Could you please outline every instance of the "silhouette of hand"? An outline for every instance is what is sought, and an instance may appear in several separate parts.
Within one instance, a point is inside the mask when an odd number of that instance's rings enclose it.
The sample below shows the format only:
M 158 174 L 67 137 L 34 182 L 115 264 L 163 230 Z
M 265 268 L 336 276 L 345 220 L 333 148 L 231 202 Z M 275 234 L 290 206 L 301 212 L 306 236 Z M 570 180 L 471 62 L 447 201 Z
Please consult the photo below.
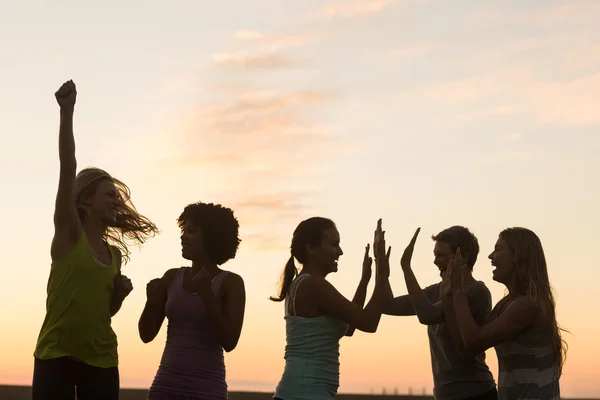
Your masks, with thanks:
M 71 110 L 75 107 L 77 93 L 75 84 L 71 79 L 63 84 L 55 94 L 55 97 L 61 109 L 67 109 Z
M 387 253 L 386 252 L 385 233 L 382 229 L 382 221 L 380 218 L 377 223 L 377 227 L 375 231 L 374 238 L 374 250 L 375 260 L 376 266 L 377 278 L 389 278 L 390 272 L 389 260 L 391 252 L 391 247 L 389 247 Z
M 404 271 L 411 268 L 411 263 L 415 245 L 418 236 L 420 232 L 421 228 L 419 226 L 415 232 L 411 240 L 408 245 L 405 249 L 401 258 L 401 267 Z
M 211 286 L 212 276 L 203 268 L 201 268 L 200 271 L 193 276 L 192 281 L 199 295 L 203 297 L 211 293 L 212 293 Z
M 119 298 L 123 299 L 128 296 L 133 289 L 132 283 L 130 279 L 124 275 L 119 274 L 115 277 L 114 286 L 114 294 Z
M 160 302 L 165 300 L 167 295 L 167 287 L 165 282 L 161 278 L 157 278 L 148 282 L 146 288 L 147 300 L 150 302 L 160 303 Z
M 461 253 L 460 248 L 458 248 L 454 257 L 450 260 L 447 272 L 450 276 L 450 284 L 453 289 L 458 289 L 463 287 L 464 283 L 465 275 L 463 272 L 467 267 Z
M 366 244 L 365 252 L 362 267 L 362 275 L 361 279 L 365 281 L 369 281 L 371 279 L 372 275 L 372 267 L 373 259 L 369 256 L 370 244 Z

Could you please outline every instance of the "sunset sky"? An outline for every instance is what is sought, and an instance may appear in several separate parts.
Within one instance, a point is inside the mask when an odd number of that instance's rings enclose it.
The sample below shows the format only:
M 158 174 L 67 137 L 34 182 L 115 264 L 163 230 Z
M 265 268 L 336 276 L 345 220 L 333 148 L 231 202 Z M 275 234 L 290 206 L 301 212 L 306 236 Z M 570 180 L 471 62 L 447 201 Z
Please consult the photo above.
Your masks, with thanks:
M 130 185 L 137 210 L 154 220 L 163 232 L 139 250 L 133 246 L 131 262 L 123 268 L 135 288 L 112 323 L 118 336 L 122 387 L 149 387 L 165 342 L 166 326 L 151 344 L 142 344 L 136 326 L 145 301 L 145 284 L 168 269 L 182 265 L 176 219 L 186 204 L 197 201 L 218 202 L 233 208 L 240 221 L 242 242 L 237 258 L 225 265 L 245 278 L 248 299 L 245 323 L 238 348 L 226 357 L 230 390 L 273 390 L 282 373 L 285 332 L 282 304 L 269 302 L 288 254 L 292 231 L 301 220 L 316 215 L 330 217 L 338 224 L 344 252 L 338 273 L 329 280 L 351 299 L 360 276 L 362 252 L 381 216 L 393 251 L 392 285 L 396 294 L 406 293 L 398 258 L 417 226 L 423 228 L 412 263 L 422 286 L 440 279 L 433 263 L 431 235 L 455 223 L 470 227 L 480 239 L 481 252 L 474 276 L 489 285 L 495 302 L 502 298 L 504 287 L 492 281 L 488 256 L 501 229 L 519 224 L 535 231 L 544 243 L 552 283 L 556 288 L 559 322 L 572 333 L 565 336 L 570 346 L 562 384 L 563 396 L 600 396 L 600 320 L 591 299 L 600 281 L 598 250 L 600 143 L 600 1 L 512 0 L 489 2 L 470 0 L 316 0 L 126 1 L 24 0 L 0 4 L 0 41 L 3 53 L 0 80 L 0 175 L 3 187 L 0 237 L 3 277 L 0 281 L 0 384 L 31 384 L 34 346 L 44 317 L 54 199 L 58 180 L 57 132 L 59 115 L 54 93 L 65 80 L 74 79 L 78 89 L 75 123 L 78 165 L 101 167 Z M 426 329 L 414 318 L 384 317 L 377 333 L 344 338 L 341 345 L 341 392 L 433 390 Z M 489 350 L 488 363 L 497 377 L 496 352 Z

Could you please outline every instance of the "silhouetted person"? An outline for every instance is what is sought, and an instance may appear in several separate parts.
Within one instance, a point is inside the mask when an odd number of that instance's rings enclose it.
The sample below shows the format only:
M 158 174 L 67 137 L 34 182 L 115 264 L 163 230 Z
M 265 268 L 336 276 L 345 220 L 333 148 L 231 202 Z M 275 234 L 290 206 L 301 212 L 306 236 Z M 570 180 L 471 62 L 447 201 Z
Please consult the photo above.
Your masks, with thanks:
M 192 266 L 167 270 L 162 278 L 151 280 L 147 286 L 147 301 L 139 322 L 139 337 L 146 343 L 152 341 L 158 333 L 165 317 L 168 319 L 167 340 L 158 371 L 149 392 L 148 400 L 214 400 L 227 399 L 226 375 L 223 351 L 230 352 L 236 347 L 242 330 L 245 308 L 245 289 L 243 279 L 237 274 L 223 270 L 219 267 L 235 257 L 240 241 L 238 235 L 239 224 L 231 209 L 218 205 L 199 202 L 188 205 L 178 219 L 178 224 L 181 229 L 182 258 L 192 261 Z
M 440 271 L 443 281 L 421 289 L 419 284 L 412 270 L 411 263 L 414 247 L 420 228 L 416 232 L 403 254 L 401 264 L 408 291 L 408 295 L 392 298 L 385 307 L 384 313 L 390 315 L 405 316 L 416 315 L 422 324 L 427 325 L 434 385 L 434 395 L 437 400 L 494 400 L 498 398 L 495 381 L 485 361 L 485 351 L 468 351 L 462 342 L 458 329 L 451 299 L 443 295 L 450 290 L 450 280 L 447 271 L 448 264 L 459 248 L 464 248 L 468 267 L 465 272 L 465 285 L 464 290 L 468 299 L 468 309 L 477 324 L 483 324 L 491 309 L 491 294 L 484 283 L 473 278 L 472 271 L 478 257 L 479 247 L 477 239 L 467 228 L 460 226 L 453 226 L 434 236 L 434 263 Z
M 138 213 L 130 200 L 130 192 L 127 186 L 104 171 L 96 168 L 87 168 L 76 174 L 77 167 L 73 129 L 73 115 L 76 98 L 76 86 L 69 80 L 55 94 L 60 107 L 59 151 L 60 173 L 54 216 L 55 231 L 51 247 L 52 262 L 47 289 L 46 315 L 36 344 L 32 394 L 33 400 L 67 400 L 75 398 L 75 389 L 79 400 L 117 400 L 119 395 L 119 382 L 117 340 L 111 326 L 111 319 L 119 310 L 123 301 L 133 288 L 130 280 L 121 273 L 122 260 L 127 262 L 129 254 L 125 240 L 129 239 L 140 244 L 157 232 L 156 225 Z
M 494 250 L 489 256 L 493 267 L 493 279 L 505 285 L 509 293 L 498 302 L 482 327 L 475 323 L 469 311 L 463 283 L 468 279 L 468 268 L 462 267 L 465 263 L 459 251 L 451 264 L 451 272 L 452 289 L 449 294 L 453 299 L 458 325 L 466 348 L 479 351 L 495 347 L 499 363 L 498 387 L 500 400 L 517 400 L 528 399 L 551 400 L 560 399 L 560 387 L 559 382 L 566 354 L 567 347 L 561 336 L 561 329 L 556 319 L 554 298 L 548 276 L 546 261 L 541 242 L 535 233 L 525 228 L 510 228 L 501 232 L 495 246 Z
M 389 262 L 390 248 L 386 254 L 384 233 L 381 229 L 381 219 L 375 232 L 374 251 L 376 263 L 376 280 L 374 292 L 367 306 L 363 309 L 366 296 L 366 289 L 371 276 L 371 260 L 368 254 L 369 250 L 367 246 L 363 263 L 362 277 L 352 303 L 346 299 L 325 279 L 328 274 L 338 270 L 338 259 L 343 253 L 340 247 L 340 237 L 335 225 L 330 219 L 314 217 L 301 222 L 294 232 L 291 245 L 291 255 L 284 269 L 279 296 L 270 300 L 285 301 L 285 315 L 286 325 L 285 370 L 273 396 L 277 400 L 331 400 L 335 398 L 339 385 L 339 340 L 345 335 L 351 337 L 355 329 L 374 333 L 378 326 L 389 286 Z M 298 275 L 294 259 L 302 264 L 302 270 Z

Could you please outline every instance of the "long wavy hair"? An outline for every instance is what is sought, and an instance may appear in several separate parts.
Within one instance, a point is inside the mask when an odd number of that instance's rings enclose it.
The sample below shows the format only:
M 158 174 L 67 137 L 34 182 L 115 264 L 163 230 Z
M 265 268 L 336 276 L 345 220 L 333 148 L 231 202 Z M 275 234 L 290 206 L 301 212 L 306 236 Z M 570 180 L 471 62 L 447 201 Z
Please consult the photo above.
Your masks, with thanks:
M 141 245 L 149 238 L 155 236 L 158 232 L 157 226 L 150 220 L 137 211 L 131 200 L 131 192 L 127 185 L 112 176 L 105 171 L 98 168 L 91 167 L 82 170 L 77 174 L 75 182 L 75 201 L 79 217 L 83 224 L 87 216 L 87 212 L 84 206 L 84 202 L 92 197 L 96 192 L 99 183 L 105 180 L 109 180 L 113 182 L 117 191 L 117 203 L 116 208 L 117 214 L 115 226 L 108 226 L 104 234 L 104 239 L 110 244 L 116 247 L 121 251 L 123 264 L 127 263 L 130 253 L 127 242 L 134 244 Z
M 562 375 L 563 366 L 566 360 L 568 345 L 562 337 L 562 332 L 568 332 L 559 325 L 556 318 L 556 306 L 552 287 L 549 281 L 546 259 L 540 239 L 534 232 L 525 228 L 516 227 L 506 229 L 500 233 L 500 236 L 514 254 L 516 265 L 514 275 L 514 279 L 517 291 L 529 297 L 535 304 L 552 328 L 552 342 L 556 357 L 559 370 L 559 376 Z

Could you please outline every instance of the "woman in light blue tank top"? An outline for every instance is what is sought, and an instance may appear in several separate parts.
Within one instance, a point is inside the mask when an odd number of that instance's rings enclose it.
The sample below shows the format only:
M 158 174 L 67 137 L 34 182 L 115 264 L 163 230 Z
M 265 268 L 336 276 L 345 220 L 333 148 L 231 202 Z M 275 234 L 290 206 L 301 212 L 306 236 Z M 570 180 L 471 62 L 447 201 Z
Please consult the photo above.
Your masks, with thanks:
M 337 271 L 338 259 L 343 253 L 340 247 L 340 237 L 335 225 L 331 220 L 319 217 L 313 217 L 300 223 L 294 233 L 291 245 L 291 255 L 285 267 L 279 296 L 270 300 L 285 302 L 286 339 L 284 372 L 273 397 L 280 400 L 330 400 L 335 398 L 339 385 L 339 340 L 344 336 L 351 336 L 356 328 L 366 332 L 376 332 L 389 289 L 389 261 L 390 249 L 386 252 L 384 233 L 379 219 L 375 233 L 374 252 L 376 263 L 376 280 L 374 292 L 367 306 L 363 308 L 366 296 L 366 289 L 371 276 L 372 260 L 369 256 L 369 246 L 366 247 L 362 277 L 352 302 L 346 299 L 325 279 L 328 274 Z M 298 274 L 294 259 L 302 264 L 302 271 Z
M 462 289 L 462 260 L 459 253 L 450 266 L 450 277 L 452 281 L 452 296 L 460 331 L 466 348 L 482 350 L 495 347 L 499 364 L 498 391 L 500 400 L 560 400 L 560 380 L 567 347 L 561 336 L 561 329 L 556 320 L 555 303 L 548 275 L 546 260 L 541 242 L 535 233 L 525 228 L 510 228 L 501 232 L 495 246 L 494 250 L 489 256 L 493 267 L 493 279 L 505 285 L 509 294 L 499 301 L 482 327 L 477 326 L 471 315 L 465 295 Z

